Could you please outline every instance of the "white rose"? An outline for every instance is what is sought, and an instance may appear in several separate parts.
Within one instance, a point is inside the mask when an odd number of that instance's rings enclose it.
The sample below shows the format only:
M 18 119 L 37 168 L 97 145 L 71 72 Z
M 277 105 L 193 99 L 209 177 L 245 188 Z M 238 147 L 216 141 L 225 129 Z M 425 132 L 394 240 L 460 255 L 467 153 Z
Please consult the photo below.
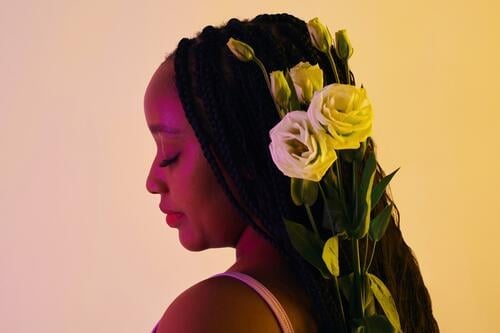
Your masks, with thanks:
M 323 87 L 323 72 L 317 63 L 314 67 L 308 62 L 300 62 L 296 65 L 290 69 L 290 76 L 293 82 L 294 86 L 298 99 L 300 103 L 310 103 L 311 100 L 315 92 L 321 90 Z
M 270 134 L 271 142 L 269 146 L 272 158 L 275 164 L 282 173 L 290 177 L 305 179 L 313 181 L 320 181 L 328 169 L 336 159 L 337 155 L 331 145 L 332 139 L 325 131 L 315 131 L 310 123 L 306 112 L 302 111 L 293 111 L 286 114 L 282 120 L 270 130 Z
M 371 104 L 367 97 L 365 89 L 350 85 L 334 83 L 325 87 L 314 95 L 308 109 L 307 114 L 312 125 L 317 130 L 324 129 L 334 138 L 333 144 L 336 150 L 343 149 L 355 149 L 359 147 L 361 142 L 365 141 L 371 134 L 372 130 L 373 114 Z

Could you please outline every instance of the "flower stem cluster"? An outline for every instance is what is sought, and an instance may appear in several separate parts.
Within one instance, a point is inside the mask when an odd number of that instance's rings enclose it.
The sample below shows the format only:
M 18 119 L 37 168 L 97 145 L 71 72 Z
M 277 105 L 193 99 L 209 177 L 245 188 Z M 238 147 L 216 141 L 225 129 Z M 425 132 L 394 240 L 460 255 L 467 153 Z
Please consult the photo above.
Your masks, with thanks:
M 390 221 L 393 205 L 388 205 L 372 219 L 372 213 L 397 170 L 374 184 L 377 162 L 373 152 L 367 153 L 366 147 L 372 133 L 373 111 L 365 89 L 351 85 L 348 61 L 354 52 L 345 29 L 335 32 L 335 45 L 329 30 L 317 17 L 307 23 L 312 45 L 327 56 L 336 81 L 325 86 L 323 80 L 323 71 L 318 64 L 313 65 L 307 62 L 300 62 L 290 69 L 274 71 L 269 74 L 251 46 L 243 42 L 230 38 L 226 46 L 240 61 L 255 62 L 261 70 L 281 120 L 269 132 L 271 141 L 269 145 L 271 156 L 277 168 L 290 179 L 290 193 L 294 204 L 305 207 L 311 229 L 306 228 L 304 224 L 283 218 L 290 240 L 296 250 L 327 279 L 331 279 L 337 292 L 338 301 L 344 318 L 344 332 L 388 332 L 401 331 L 397 309 L 388 289 L 380 279 L 369 272 L 376 244 L 383 236 Z M 347 239 L 351 242 L 353 272 L 340 277 L 339 256 L 340 239 Z M 321 225 L 317 224 L 311 209 L 319 196 L 325 202 Z M 346 82 L 340 82 L 337 68 L 332 55 L 332 47 L 346 72 Z M 362 259 L 359 249 L 360 240 L 373 244 L 370 257 L 367 249 Z M 342 172 L 349 166 L 352 173 L 350 184 L 346 184 Z M 350 315 L 346 317 L 344 311 L 341 290 L 345 299 L 349 302 Z M 325 229 L 332 234 L 325 240 L 320 231 Z M 374 299 L 378 302 L 383 314 L 378 314 Z

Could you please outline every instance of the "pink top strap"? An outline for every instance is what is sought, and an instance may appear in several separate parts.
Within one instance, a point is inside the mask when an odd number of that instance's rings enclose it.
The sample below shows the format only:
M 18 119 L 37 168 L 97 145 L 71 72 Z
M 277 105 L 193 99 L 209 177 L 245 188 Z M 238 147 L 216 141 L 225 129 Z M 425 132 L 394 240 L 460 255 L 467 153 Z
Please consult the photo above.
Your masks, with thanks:
M 250 276 L 246 274 L 238 272 L 226 272 L 214 275 L 211 277 L 220 276 L 229 276 L 238 279 L 246 284 L 256 291 L 266 302 L 273 312 L 278 321 L 280 326 L 283 333 L 294 333 L 294 331 L 290 321 L 285 311 L 279 302 L 271 292 L 263 285 L 258 281 Z

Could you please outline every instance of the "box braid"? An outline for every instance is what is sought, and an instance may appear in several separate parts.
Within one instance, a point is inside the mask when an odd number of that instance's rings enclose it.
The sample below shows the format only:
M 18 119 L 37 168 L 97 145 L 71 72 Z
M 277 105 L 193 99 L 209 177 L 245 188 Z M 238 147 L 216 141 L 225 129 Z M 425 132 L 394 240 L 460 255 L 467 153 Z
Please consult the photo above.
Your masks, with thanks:
M 252 221 L 252 218 L 248 216 L 248 212 L 240 206 L 239 202 L 231 192 L 227 183 L 224 178 L 221 170 L 216 162 L 215 156 L 209 141 L 214 142 L 214 135 L 207 126 L 208 122 L 206 117 L 195 111 L 196 107 L 200 108 L 191 89 L 193 84 L 192 79 L 192 75 L 189 70 L 192 57 L 192 53 L 189 52 L 190 47 L 194 44 L 194 40 L 183 38 L 178 44 L 175 54 L 174 60 L 176 85 L 183 107 L 186 117 L 194 131 L 200 144 L 204 155 L 212 169 L 216 178 L 228 197 L 231 203 L 245 216 L 245 220 Z M 259 231 L 266 239 L 270 240 L 268 233 L 252 222 L 253 227 Z M 194 75 L 197 71 L 193 68 Z M 196 118 L 201 116 L 201 119 Z
M 224 27 L 207 26 L 193 39 L 182 38 L 175 52 L 175 62 L 176 84 L 186 116 L 198 138 L 204 154 L 220 184 L 230 200 L 249 224 L 266 239 L 271 242 L 289 263 L 310 297 L 319 332 L 339 331 L 342 320 L 331 282 L 326 280 L 295 251 L 289 240 L 282 218 L 286 217 L 297 222 L 307 221 L 303 207 L 296 207 L 291 200 L 289 193 L 289 179 L 276 168 L 268 150 L 270 129 L 280 120 L 261 72 L 255 64 L 238 62 L 225 45 L 230 36 L 243 41 L 252 46 L 269 71 L 288 69 L 300 61 L 308 61 L 313 64 L 319 63 L 324 72 L 324 83 L 333 82 L 333 74 L 325 56 L 312 46 L 305 22 L 288 14 L 263 14 L 250 21 L 229 20 Z M 386 282 L 394 297 L 399 310 L 402 326 L 405 332 L 439 332 L 432 314 L 430 298 L 424 285 L 415 259 L 402 237 L 399 227 L 399 212 L 396 207 L 392 221 L 386 235 L 379 244 L 372 271 Z M 350 246 L 341 244 L 341 266 L 344 274 L 350 271 Z M 375 214 L 392 201 L 387 192 L 374 210 Z M 236 186 L 237 194 L 232 193 L 223 175 L 222 166 Z M 320 216 L 324 205 L 319 199 L 312 209 L 315 216 Z M 383 177 L 383 170 L 377 165 L 376 181 Z M 263 221 L 263 228 L 256 224 L 252 215 Z M 345 82 L 345 71 L 339 71 L 340 81 Z M 349 179 L 350 169 L 345 166 L 344 175 Z M 325 238 L 329 237 L 326 229 L 319 228 Z M 374 151 L 374 144 L 370 139 L 368 149 Z M 334 53 L 334 60 L 340 65 L 339 60 Z M 350 72 L 351 83 L 355 76 Z

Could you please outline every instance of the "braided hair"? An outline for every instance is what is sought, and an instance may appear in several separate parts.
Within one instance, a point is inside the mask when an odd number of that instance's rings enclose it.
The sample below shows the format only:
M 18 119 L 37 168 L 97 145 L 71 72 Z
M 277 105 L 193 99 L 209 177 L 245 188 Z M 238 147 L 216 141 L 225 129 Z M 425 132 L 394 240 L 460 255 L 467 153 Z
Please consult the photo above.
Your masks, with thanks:
M 343 321 L 332 284 L 296 252 L 290 241 L 283 220 L 283 216 L 296 222 L 308 221 L 303 208 L 294 205 L 289 194 L 290 179 L 279 171 L 272 160 L 268 147 L 270 142 L 269 132 L 280 120 L 260 69 L 252 63 L 239 62 L 225 45 L 230 37 L 249 43 L 265 65 L 268 72 L 290 68 L 301 61 L 307 61 L 324 69 L 324 82 L 333 83 L 333 73 L 325 69 L 330 68 L 327 57 L 313 47 L 305 22 L 289 14 L 264 14 L 248 20 L 231 19 L 221 27 L 207 26 L 194 39 L 183 38 L 172 55 L 174 59 L 176 85 L 186 116 L 196 135 L 206 159 L 219 183 L 244 220 L 275 247 L 287 261 L 309 296 L 319 332 L 330 332 L 340 330 Z M 385 237 L 379 242 L 371 270 L 386 283 L 395 300 L 404 332 L 440 332 L 432 314 L 431 301 L 412 251 L 403 240 L 399 225 L 399 213 L 396 207 Z M 350 271 L 350 247 L 348 243 L 340 243 L 342 275 Z M 393 200 L 387 191 L 374 210 L 375 215 Z M 222 171 L 226 171 L 238 192 L 232 193 Z M 319 200 L 311 208 L 316 215 L 323 211 L 323 202 Z M 386 175 L 378 164 L 374 182 Z M 368 140 L 367 149 L 374 152 L 375 146 L 372 140 Z M 327 240 L 329 230 L 319 228 L 322 235 Z M 340 71 L 340 80 L 345 83 L 346 71 Z M 350 168 L 341 166 L 348 180 Z M 256 224 L 255 217 L 262 221 L 262 226 Z M 335 63 L 342 63 L 333 54 Z M 349 72 L 352 83 L 355 77 Z

